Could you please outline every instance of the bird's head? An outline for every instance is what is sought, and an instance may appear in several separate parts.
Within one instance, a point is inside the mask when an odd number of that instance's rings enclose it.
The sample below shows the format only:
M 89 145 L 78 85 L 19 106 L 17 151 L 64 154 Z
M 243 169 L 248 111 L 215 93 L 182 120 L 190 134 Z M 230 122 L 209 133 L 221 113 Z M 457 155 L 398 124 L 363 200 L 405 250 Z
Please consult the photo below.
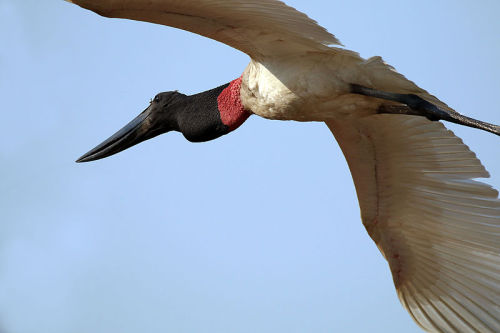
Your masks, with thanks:
M 212 140 L 228 133 L 235 129 L 248 118 L 249 114 L 241 106 L 239 100 L 239 82 L 235 80 L 229 84 L 201 93 L 189 96 L 175 91 L 164 92 L 156 95 L 145 110 L 121 129 L 106 140 L 79 158 L 76 162 L 88 162 L 104 158 L 115 154 L 144 141 L 170 131 L 180 131 L 190 142 L 202 142 Z M 236 84 L 238 89 L 234 90 Z M 236 96 L 235 91 L 238 91 Z
M 178 117 L 178 110 L 180 105 L 186 96 L 175 91 L 158 93 L 150 102 L 149 106 L 135 118 L 109 138 L 79 158 L 76 162 L 86 162 L 101 159 L 115 154 L 133 146 L 143 141 L 147 140 L 164 133 L 174 130 L 179 130 Z

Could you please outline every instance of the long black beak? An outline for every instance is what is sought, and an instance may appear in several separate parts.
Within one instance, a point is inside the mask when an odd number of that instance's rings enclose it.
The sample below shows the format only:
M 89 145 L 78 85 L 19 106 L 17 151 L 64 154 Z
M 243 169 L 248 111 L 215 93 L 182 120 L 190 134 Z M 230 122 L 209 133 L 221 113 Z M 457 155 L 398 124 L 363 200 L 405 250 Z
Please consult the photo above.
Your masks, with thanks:
M 120 152 L 141 142 L 154 137 L 165 132 L 156 127 L 152 118 L 150 110 L 150 106 L 147 109 L 109 138 L 76 160 L 77 163 L 93 161 L 104 158 Z

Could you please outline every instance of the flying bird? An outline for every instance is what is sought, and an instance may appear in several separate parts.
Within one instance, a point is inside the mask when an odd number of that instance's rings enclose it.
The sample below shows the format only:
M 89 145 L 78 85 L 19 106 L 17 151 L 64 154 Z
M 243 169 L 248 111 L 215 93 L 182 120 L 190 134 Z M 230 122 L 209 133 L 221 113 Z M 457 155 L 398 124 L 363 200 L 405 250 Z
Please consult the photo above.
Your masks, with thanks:
M 276 0 L 71 0 L 71 2 L 105 17 L 132 19 L 175 27 L 205 36 L 226 44 L 249 55 L 250 63 L 232 82 L 194 95 L 186 95 L 177 91 L 163 92 L 156 95 L 144 111 L 119 131 L 76 161 L 87 162 L 110 156 L 141 142 L 170 131 L 180 131 L 188 141 L 197 142 L 212 140 L 236 130 L 251 115 L 277 120 L 318 121 L 326 123 L 339 144 L 347 160 L 357 192 L 363 224 L 389 265 L 400 301 L 418 325 L 428 332 L 500 332 L 500 203 L 497 190 L 475 178 L 490 177 L 483 165 L 462 141 L 442 124 L 443 120 L 487 131 L 500 136 L 500 127 L 461 115 L 434 96 L 407 79 L 379 57 L 365 59 L 343 47 L 337 38 L 304 14 Z

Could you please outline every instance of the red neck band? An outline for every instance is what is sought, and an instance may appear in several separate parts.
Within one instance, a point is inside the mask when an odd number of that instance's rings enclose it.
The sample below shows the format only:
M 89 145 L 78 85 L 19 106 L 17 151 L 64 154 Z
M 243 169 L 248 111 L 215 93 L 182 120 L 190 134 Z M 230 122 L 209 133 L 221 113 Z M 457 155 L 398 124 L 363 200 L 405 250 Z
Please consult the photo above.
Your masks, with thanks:
M 239 127 L 251 114 L 245 110 L 242 105 L 240 95 L 241 83 L 242 79 L 241 78 L 231 81 L 229 85 L 221 92 L 217 99 L 219 112 L 220 112 L 220 117 L 223 123 L 228 126 L 230 131 L 232 131 Z

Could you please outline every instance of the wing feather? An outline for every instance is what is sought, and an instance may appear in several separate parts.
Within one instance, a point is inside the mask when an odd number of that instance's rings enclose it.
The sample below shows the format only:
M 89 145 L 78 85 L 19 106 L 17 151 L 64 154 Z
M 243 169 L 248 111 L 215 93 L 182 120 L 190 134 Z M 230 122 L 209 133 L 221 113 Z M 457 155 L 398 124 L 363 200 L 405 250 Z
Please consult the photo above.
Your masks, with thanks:
M 497 191 L 490 186 L 474 179 L 490 176 L 478 159 L 460 139 L 438 122 L 431 122 L 424 118 L 398 115 L 374 115 L 351 122 L 339 124 L 333 121 L 327 123 L 340 145 L 349 164 L 358 195 L 363 223 L 389 264 L 399 298 L 416 322 L 427 331 L 438 332 L 500 332 L 500 202 Z
M 128 0 L 66 0 L 107 17 L 122 18 L 155 23 L 174 27 L 202 35 L 219 41 L 246 53 L 256 60 L 269 56 L 299 52 L 330 50 L 327 45 L 340 44 L 337 39 L 305 14 L 298 11 L 278 0 Z

